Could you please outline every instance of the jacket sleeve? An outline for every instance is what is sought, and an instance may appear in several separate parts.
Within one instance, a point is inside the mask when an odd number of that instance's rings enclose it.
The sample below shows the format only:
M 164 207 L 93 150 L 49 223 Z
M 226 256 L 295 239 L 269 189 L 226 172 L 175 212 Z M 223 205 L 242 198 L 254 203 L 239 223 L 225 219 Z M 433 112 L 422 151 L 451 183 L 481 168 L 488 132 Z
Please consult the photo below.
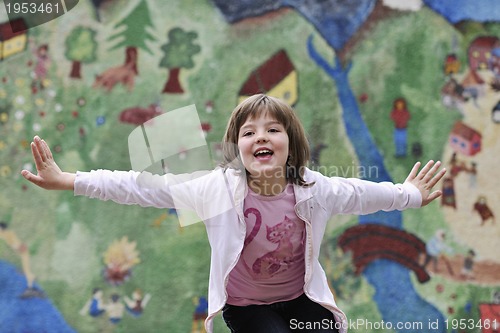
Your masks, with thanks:
M 98 170 L 87 172 L 77 172 L 75 181 L 74 194 L 95 198 L 105 201 L 110 200 L 122 204 L 137 204 L 144 207 L 169 208 L 174 208 L 181 211 L 178 216 L 182 225 L 186 225 L 217 216 L 233 208 L 225 178 L 221 169 L 206 171 L 199 171 L 187 174 L 176 174 L 156 175 L 146 172 Z M 187 212 L 195 212 L 195 216 Z
M 395 184 L 388 182 L 374 182 L 352 178 L 346 178 L 334 177 L 330 179 L 331 192 L 328 196 L 326 205 L 331 209 L 331 214 L 352 214 L 363 215 L 373 213 L 381 210 L 385 211 L 400 210 L 411 208 L 417 208 L 421 206 L 422 198 L 419 190 L 413 185 L 409 183 L 399 184 Z
M 136 204 L 145 207 L 168 208 L 175 208 L 176 203 L 172 195 L 171 186 L 179 181 L 174 178 L 167 175 L 161 176 L 145 172 L 127 171 L 96 170 L 89 172 L 77 172 L 75 181 L 74 190 L 74 195 L 81 195 L 106 201 L 110 200 L 120 204 Z M 186 200 L 186 198 L 195 198 L 186 194 L 182 201 L 187 208 L 193 208 L 194 204 L 194 200 Z

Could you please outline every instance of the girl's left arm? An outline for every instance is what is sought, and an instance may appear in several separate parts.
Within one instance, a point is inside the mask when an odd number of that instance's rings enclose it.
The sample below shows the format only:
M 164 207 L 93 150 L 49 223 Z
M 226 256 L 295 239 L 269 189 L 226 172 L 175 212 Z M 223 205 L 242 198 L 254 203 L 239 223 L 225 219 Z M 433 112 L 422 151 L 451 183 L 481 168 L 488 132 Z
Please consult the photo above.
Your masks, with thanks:
M 431 160 L 419 171 L 421 164 L 420 162 L 416 162 L 405 181 L 405 183 L 409 183 L 413 185 L 420 191 L 422 198 L 422 202 L 421 207 L 425 206 L 434 200 L 442 195 L 442 191 L 438 190 L 433 191 L 432 188 L 436 185 L 438 181 L 442 179 L 446 172 L 446 168 L 439 169 L 441 165 L 440 161 L 435 162 Z
M 441 196 L 442 192 L 438 190 L 432 192 L 432 187 L 443 177 L 446 171 L 445 169 L 439 170 L 441 163 L 439 162 L 430 161 L 419 171 L 421 163 L 417 162 L 413 167 L 410 173 L 403 184 L 396 184 L 389 182 L 376 182 L 363 180 L 355 178 L 350 178 L 334 177 L 330 178 L 330 185 L 324 193 L 327 193 L 325 207 L 329 207 L 331 215 L 338 214 L 354 214 L 363 215 L 373 213 L 381 210 L 385 211 L 400 210 L 425 206 L 435 199 Z

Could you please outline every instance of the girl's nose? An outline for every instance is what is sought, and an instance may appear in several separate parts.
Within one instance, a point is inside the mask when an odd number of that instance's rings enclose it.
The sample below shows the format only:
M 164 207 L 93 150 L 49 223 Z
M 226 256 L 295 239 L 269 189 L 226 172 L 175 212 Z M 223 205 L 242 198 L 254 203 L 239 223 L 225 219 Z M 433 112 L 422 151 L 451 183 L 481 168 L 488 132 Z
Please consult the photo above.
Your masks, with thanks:
M 264 133 L 261 133 L 256 136 L 256 143 L 263 143 L 268 142 L 268 138 L 267 137 Z

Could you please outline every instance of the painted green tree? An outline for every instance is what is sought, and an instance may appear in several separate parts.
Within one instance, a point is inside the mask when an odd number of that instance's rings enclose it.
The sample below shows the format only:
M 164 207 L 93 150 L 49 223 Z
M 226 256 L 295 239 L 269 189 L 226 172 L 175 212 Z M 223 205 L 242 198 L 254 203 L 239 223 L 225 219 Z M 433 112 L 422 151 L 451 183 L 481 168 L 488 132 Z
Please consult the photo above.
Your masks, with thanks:
M 77 79 L 81 79 L 81 64 L 86 62 L 86 64 L 94 62 L 97 58 L 96 54 L 98 45 L 95 39 L 96 33 L 95 31 L 89 28 L 81 26 L 76 26 L 71 32 L 65 40 L 65 46 L 66 48 L 65 55 L 67 59 L 72 61 L 72 65 L 70 74 L 70 78 Z
M 184 91 L 179 80 L 179 75 L 181 68 L 189 69 L 194 67 L 193 56 L 201 51 L 201 47 L 193 42 L 199 36 L 194 31 L 187 32 L 180 28 L 177 27 L 172 29 L 168 32 L 168 42 L 160 47 L 164 54 L 164 55 L 159 64 L 160 67 L 169 69 L 169 77 L 161 93 L 183 93 Z
M 115 29 L 120 29 L 120 31 L 109 38 L 109 42 L 118 39 L 121 41 L 113 46 L 112 50 L 124 47 L 126 48 L 125 55 L 125 62 L 124 66 L 131 69 L 137 76 L 138 73 L 137 65 L 138 53 L 138 49 L 142 49 L 151 54 L 152 54 L 151 50 L 148 47 L 146 42 L 155 40 L 154 36 L 148 31 L 148 28 L 153 27 L 152 21 L 146 0 L 142 0 L 127 17 L 114 26 Z

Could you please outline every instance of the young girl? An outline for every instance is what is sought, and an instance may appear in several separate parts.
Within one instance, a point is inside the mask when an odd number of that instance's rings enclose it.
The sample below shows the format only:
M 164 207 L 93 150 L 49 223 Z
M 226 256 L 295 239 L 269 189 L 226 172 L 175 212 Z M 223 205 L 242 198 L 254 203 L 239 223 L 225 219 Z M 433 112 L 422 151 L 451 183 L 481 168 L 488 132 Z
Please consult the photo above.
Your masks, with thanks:
M 192 208 L 204 222 L 211 247 L 211 265 L 209 288 L 209 313 L 205 323 L 208 332 L 212 332 L 213 319 L 220 311 L 231 332 L 249 332 L 254 333 L 303 331 L 314 332 L 345 332 L 347 328 L 346 315 L 337 307 L 328 285 L 326 275 L 318 260 L 320 246 L 327 223 L 334 214 L 367 214 L 382 210 L 399 210 L 424 206 L 441 195 L 441 191 L 430 190 L 443 176 L 446 170 L 440 169 L 440 162 L 429 161 L 418 173 L 421 164 L 416 162 L 404 184 L 379 183 L 335 177 L 326 177 L 305 167 L 309 157 L 309 147 L 303 127 L 291 107 L 278 99 L 263 95 L 256 95 L 247 99 L 235 108 L 230 118 L 223 141 L 224 160 L 221 166 L 208 174 L 191 182 L 179 175 L 151 176 L 156 186 L 145 186 L 140 179 L 145 173 L 100 170 L 89 172 L 66 173 L 62 171 L 55 162 L 47 144 L 37 136 L 31 146 L 38 174 L 23 170 L 22 174 L 26 179 L 43 188 L 73 190 L 75 194 L 126 204 L 136 204 L 161 208 Z M 214 211 L 213 206 L 230 208 Z

